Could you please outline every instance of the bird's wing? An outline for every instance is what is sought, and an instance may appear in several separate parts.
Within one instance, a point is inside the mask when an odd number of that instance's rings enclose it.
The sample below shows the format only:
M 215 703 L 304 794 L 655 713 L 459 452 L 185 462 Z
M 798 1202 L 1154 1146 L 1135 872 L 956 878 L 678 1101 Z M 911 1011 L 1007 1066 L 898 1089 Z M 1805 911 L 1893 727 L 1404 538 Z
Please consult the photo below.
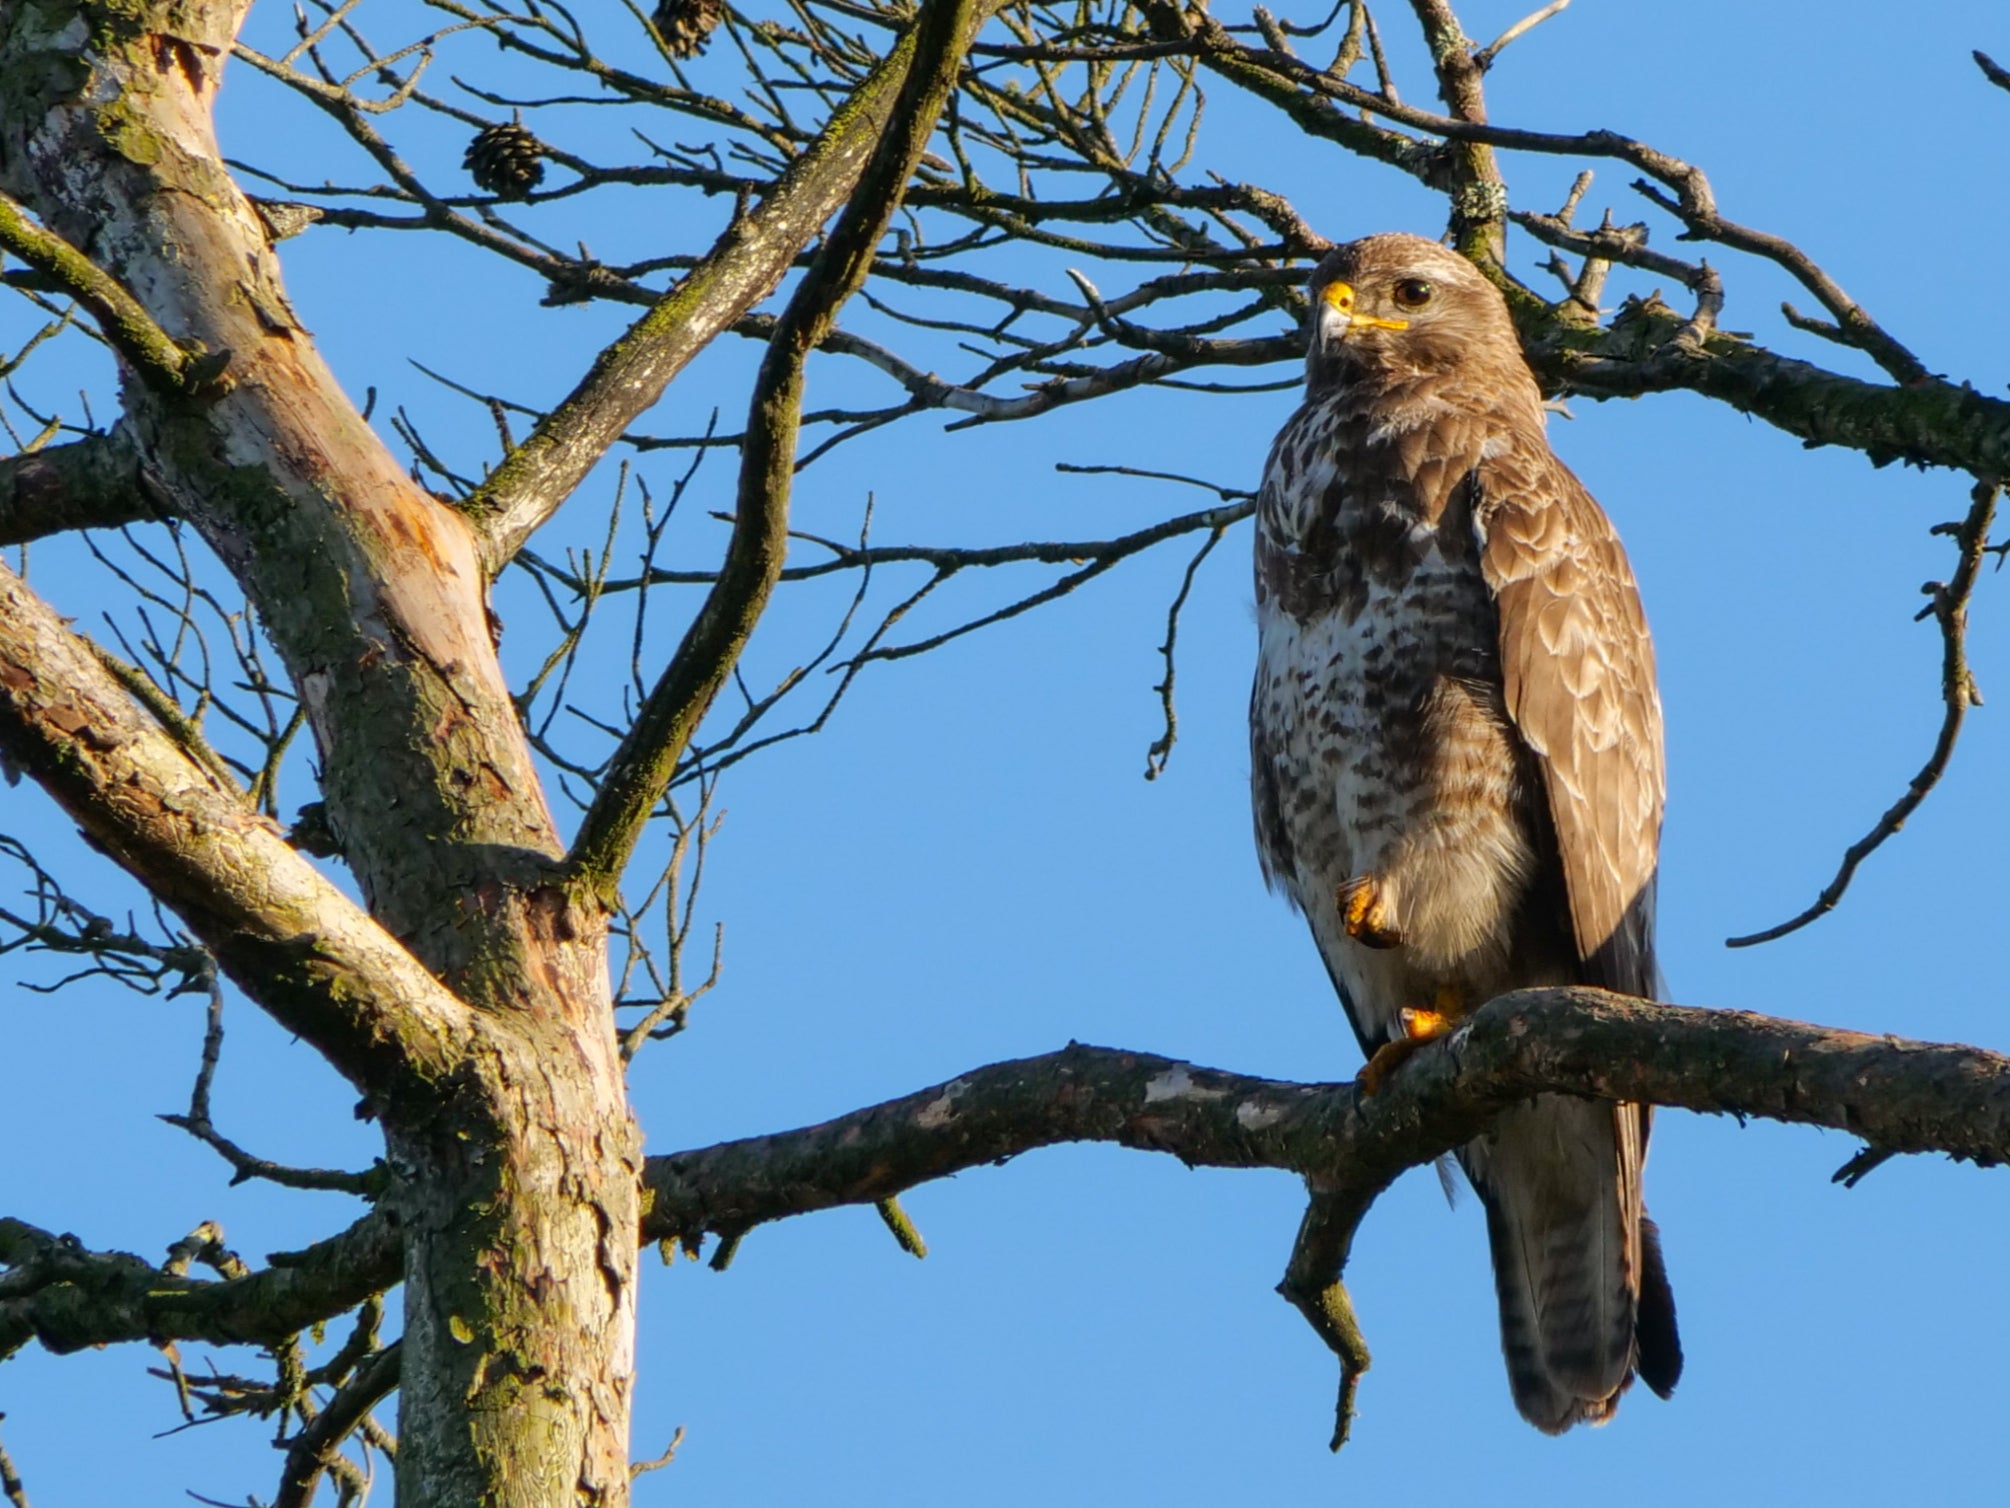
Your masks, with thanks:
M 1541 774 L 1563 875 L 1583 982 L 1651 999 L 1655 993 L 1654 894 L 1665 788 L 1661 720 L 1651 640 L 1630 564 L 1604 511 L 1539 437 L 1523 434 L 1475 470 L 1475 512 L 1484 578 L 1496 599 L 1506 707 Z M 1558 1350 L 1545 1375 L 1566 1375 L 1569 1346 L 1586 1341 L 1607 1371 L 1636 1343 L 1638 1367 L 1664 1396 L 1682 1368 L 1667 1281 L 1641 1203 L 1641 1176 L 1652 1111 L 1632 1103 L 1572 1110 L 1559 1104 L 1551 1115 L 1610 1115 L 1609 1130 L 1613 1203 L 1590 1202 L 1597 1238 L 1588 1241 L 1582 1310 L 1603 1316 L 1595 1323 L 1533 1319 Z M 1510 1214 L 1530 1200 L 1505 1189 L 1488 1206 Z M 1503 1274 L 1504 1342 L 1512 1339 L 1506 1278 Z M 1636 1330 L 1635 1302 L 1652 1312 L 1653 1322 Z M 1559 1140 L 1551 1127 L 1537 1138 L 1545 1148 Z M 1532 1401 L 1517 1385 L 1517 1398 L 1533 1419 Z M 1574 1417 L 1601 1417 L 1588 1403 Z M 1543 1230 L 1560 1222 L 1545 1211 Z M 1525 1113 L 1542 1114 L 1542 1100 Z
M 1560 856 L 1584 983 L 1652 999 L 1656 989 L 1653 927 L 1658 843 L 1665 796 L 1661 717 L 1651 640 L 1630 564 L 1609 521 L 1597 503 L 1538 435 L 1521 435 L 1477 468 L 1475 513 L 1483 575 L 1498 604 L 1500 654 L 1507 710 L 1540 769 Z

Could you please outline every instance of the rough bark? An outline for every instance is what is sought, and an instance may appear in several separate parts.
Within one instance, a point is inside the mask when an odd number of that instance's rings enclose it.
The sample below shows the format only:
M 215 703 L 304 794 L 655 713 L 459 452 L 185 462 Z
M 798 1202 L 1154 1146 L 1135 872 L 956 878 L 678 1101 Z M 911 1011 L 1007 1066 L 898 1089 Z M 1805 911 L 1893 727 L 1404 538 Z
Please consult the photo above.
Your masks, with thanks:
M 2010 1160 L 2010 1059 L 1986 1050 L 1843 1031 L 1749 1013 L 1660 1005 L 1586 988 L 1517 991 L 1488 1004 L 1451 1035 L 1419 1051 L 1372 1096 L 1351 1083 L 1305 1084 L 1252 1078 L 1143 1053 L 1076 1044 L 1047 1055 L 984 1066 L 948 1082 L 811 1127 L 648 1159 L 646 1238 L 692 1240 L 708 1232 L 734 1239 L 760 1223 L 842 1205 L 872 1203 L 926 1182 L 1051 1145 L 1094 1140 L 1175 1155 L 1191 1165 L 1288 1169 L 1328 1187 L 1377 1192 L 1406 1168 L 1423 1165 L 1469 1140 L 1504 1106 L 1543 1092 L 1574 1093 L 1828 1127 L 1853 1133 L 1885 1153 L 1939 1152 L 1986 1166 Z
M 468 1009 L 428 1043 L 433 1059 L 398 1061 L 393 1094 L 361 1062 L 404 1058 L 407 1000 L 357 1002 L 317 1020 L 317 1045 L 355 1078 L 384 1122 L 392 1179 L 383 1202 L 403 1227 L 406 1301 L 400 1501 L 523 1504 L 626 1502 L 639 1152 L 613 1034 L 601 909 L 558 883 L 560 845 L 494 652 L 475 540 L 467 525 L 407 477 L 347 400 L 291 309 L 259 219 L 223 169 L 209 114 L 242 11 L 230 5 L 19 5 L 0 12 L 0 184 L 144 310 L 200 368 L 201 382 L 129 358 L 124 364 L 127 421 L 146 481 L 198 529 L 248 593 L 305 702 L 319 752 L 329 818 L 389 950 L 413 955 L 431 976 L 412 998 L 445 985 Z M 195 923 L 230 867 L 228 855 L 180 850 L 162 850 L 189 870 L 183 892 L 165 897 Z M 80 819 L 123 859 L 137 819 L 103 800 L 104 782 L 80 792 Z M 74 712 L 78 748 L 127 739 L 113 708 L 95 703 Z M 268 967 L 219 954 L 257 999 L 270 995 Z M 35 678 L 20 717 L 50 716 L 60 691 Z M 263 853 L 252 862 L 287 873 L 287 858 Z
M 76 529 L 115 527 L 156 518 L 158 512 L 143 491 L 136 453 L 123 437 L 116 434 L 35 451 L 0 461 L 0 545 L 15 545 Z
M 344 1232 L 301 1252 L 275 1254 L 267 1268 L 226 1282 L 169 1273 L 133 1253 L 89 1251 L 71 1237 L 56 1235 L 11 1218 L 0 1218 L 0 1265 L 9 1269 L 0 1283 L 0 1359 L 33 1340 L 56 1353 L 120 1343 L 189 1340 L 270 1345 L 342 1313 L 395 1280 L 400 1262 L 400 1236 L 393 1221 L 373 1212 Z
M 358 1086 L 388 1105 L 425 1104 L 449 1084 L 473 1017 L 421 965 L 284 841 L 275 828 L 136 707 L 88 647 L 4 565 L 0 565 L 0 745 L 13 767 L 34 777 L 93 841 L 181 915 L 229 975 L 280 1022 L 312 1043 Z

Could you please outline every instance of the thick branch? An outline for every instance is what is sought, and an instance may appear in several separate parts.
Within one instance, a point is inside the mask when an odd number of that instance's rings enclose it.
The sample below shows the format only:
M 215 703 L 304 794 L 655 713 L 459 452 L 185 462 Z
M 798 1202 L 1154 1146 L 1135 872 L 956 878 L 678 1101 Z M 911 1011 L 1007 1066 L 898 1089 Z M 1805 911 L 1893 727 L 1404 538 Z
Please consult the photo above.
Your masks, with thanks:
M 128 422 L 149 478 L 199 531 L 257 611 L 256 631 L 276 648 L 316 740 L 328 820 L 374 917 L 434 971 L 487 1005 L 524 981 L 521 921 L 527 892 L 549 883 L 562 847 L 496 656 L 473 531 L 414 482 L 361 419 L 295 317 L 261 223 L 223 169 L 211 115 L 238 12 L 233 6 L 161 3 L 93 9 L 106 28 L 56 23 L 0 27 L 0 178 L 48 227 L 89 252 L 165 329 L 229 356 L 229 392 L 216 382 L 202 405 L 127 383 Z
M 399 1280 L 400 1236 L 390 1218 L 373 1211 L 340 1234 L 298 1253 L 273 1254 L 268 1268 L 225 1281 L 206 1281 L 158 1267 L 130 1253 L 90 1251 L 69 1236 L 56 1236 L 13 1218 L 0 1218 L 0 1326 L 0 1358 L 32 1340 L 59 1354 L 113 1343 L 191 1340 L 210 1343 L 271 1345 L 342 1313 Z
M 1056 1053 L 986 1066 L 942 1084 L 805 1129 L 648 1158 L 646 1180 L 653 1199 L 639 1234 L 647 1241 L 739 1234 L 768 1221 L 849 1204 L 875 1204 L 916 1185 L 1054 1144 L 1090 1140 L 1173 1154 L 1191 1165 L 1274 1168 L 1302 1173 L 1351 1205 L 1365 1202 L 1407 1168 L 1425 1164 L 1469 1139 L 1504 1105 L 1543 1091 L 1582 1093 L 1843 1130 L 1889 1153 L 1938 1152 L 1990 1166 L 2010 1159 L 2010 1058 L 1982 1049 L 1842 1031 L 1754 1014 L 1659 1005 L 1585 988 L 1519 991 L 1488 1004 L 1457 1032 L 1422 1049 L 1371 1098 L 1351 1084 L 1298 1084 L 1226 1073 L 1148 1054 L 1074 1044 Z M 0 1225 L 0 1356 L 32 1338 L 58 1350 L 149 1338 L 263 1344 L 338 1313 L 398 1278 L 398 1234 L 386 1218 L 373 1213 L 339 1236 L 243 1279 L 211 1283 L 168 1277 L 137 1257 L 93 1252 L 10 1219 Z
M 0 545 L 20 544 L 70 530 L 117 527 L 154 518 L 157 512 L 142 489 L 136 453 L 122 436 L 116 433 L 0 459 Z
M 1672 338 L 1685 321 L 1671 310 L 1659 309 L 1642 323 L 1665 323 L 1665 329 L 1626 331 L 1620 322 L 1589 346 L 1559 324 L 1557 343 L 1538 343 L 1527 354 L 1546 387 L 1568 389 L 1599 400 L 1677 390 L 1697 392 L 1764 420 L 1813 447 L 1836 444 L 1861 451 L 1877 466 L 1896 460 L 1919 466 L 1943 466 L 1986 477 L 2010 474 L 2010 403 L 1935 377 L 1902 386 L 1882 384 L 1842 375 L 1726 336 L 1713 336 L 1702 349 Z
M 1508 195 L 1491 146 L 1482 141 L 1468 139 L 1449 143 L 1454 173 L 1451 230 L 1454 243 L 1468 258 L 1505 270 L 1505 219 Z M 1466 123 L 1484 125 L 1487 121 L 1482 81 L 1485 68 L 1446 0 L 1412 0 L 1412 6 L 1426 37 L 1439 85 L 1440 96 L 1453 118 Z
M 181 392 L 217 375 L 221 369 L 188 353 L 163 330 L 123 285 L 58 235 L 31 221 L 14 199 L 0 191 L 0 247 L 12 253 L 91 312 L 105 337 L 143 377 L 170 392 Z
M 906 84 L 923 35 L 917 24 L 833 115 L 821 135 L 792 165 L 755 210 L 733 224 L 706 257 L 598 359 L 580 384 L 462 505 L 479 523 L 485 567 L 493 576 L 559 506 L 637 416 L 654 404 L 674 377 L 695 355 L 775 288 L 799 252 L 855 191 Z
M 837 312 L 868 276 L 875 253 L 960 71 L 963 54 L 997 0 L 930 0 L 909 30 L 917 65 L 905 78 L 883 136 L 818 260 L 806 274 L 777 325 L 757 380 L 745 435 L 734 528 L 718 580 L 619 748 L 584 819 L 570 858 L 580 879 L 612 906 L 621 874 L 651 812 L 660 801 L 691 738 L 741 653 L 769 599 L 786 557 L 788 510 L 800 427 L 805 361 L 834 326 Z
M 232 978 L 279 1021 L 311 1042 L 357 1085 L 382 1092 L 424 1088 L 459 1056 L 452 1038 L 471 1016 L 412 956 L 286 843 L 275 828 L 136 707 L 93 652 L 10 570 L 0 564 L 0 744 L 15 767 L 33 776 L 103 850 L 181 916 Z
M 1293 1084 L 1225 1073 L 1151 1055 L 1078 1045 L 1039 1057 L 991 1065 L 941 1085 L 812 1127 L 648 1159 L 647 1183 L 655 1198 L 643 1225 L 646 1239 L 695 1238 L 705 1231 L 734 1236 L 766 1221 L 847 1204 L 871 1204 L 919 1184 L 1046 1146 L 1085 1139 L 1174 1154 L 1190 1165 L 1276 1168 L 1298 1172 L 1366 1199 L 1409 1167 L 1424 1165 L 1470 1139 L 1504 1106 L 1540 1092 L 1558 1091 L 1832 1127 L 1894 1152 L 1939 1152 L 1989 1166 L 2010 1159 L 2010 1059 L 1985 1050 L 1840 1031 L 1748 1013 L 1667 1006 L 1585 988 L 1520 991 L 1491 1002 L 1452 1035 L 1421 1050 L 1373 1096 L 1362 1097 L 1353 1084 Z

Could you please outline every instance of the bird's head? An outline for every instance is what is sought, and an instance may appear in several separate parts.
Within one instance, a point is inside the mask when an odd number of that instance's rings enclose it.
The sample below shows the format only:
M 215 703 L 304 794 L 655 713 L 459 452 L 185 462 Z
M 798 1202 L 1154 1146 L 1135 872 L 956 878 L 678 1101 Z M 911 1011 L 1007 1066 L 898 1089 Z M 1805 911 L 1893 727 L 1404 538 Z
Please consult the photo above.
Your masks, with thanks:
M 1502 352 L 1519 354 L 1514 330 L 1503 297 L 1464 257 L 1437 243 L 1413 235 L 1394 233 L 1371 236 L 1338 247 L 1323 259 L 1311 278 L 1312 323 L 1307 376 L 1314 386 L 1378 377 L 1394 379 L 1450 372 L 1478 362 L 1497 362 Z

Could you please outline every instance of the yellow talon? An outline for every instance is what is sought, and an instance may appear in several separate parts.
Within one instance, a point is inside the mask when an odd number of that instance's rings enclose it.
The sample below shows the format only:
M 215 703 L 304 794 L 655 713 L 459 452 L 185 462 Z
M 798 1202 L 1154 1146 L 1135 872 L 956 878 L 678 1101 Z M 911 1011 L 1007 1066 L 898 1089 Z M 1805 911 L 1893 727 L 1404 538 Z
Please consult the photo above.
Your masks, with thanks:
M 1360 1072 L 1357 1081 L 1364 1096 L 1376 1094 L 1390 1075 L 1424 1043 L 1424 1039 L 1405 1036 L 1387 1042 L 1378 1047 Z
M 1438 1009 L 1402 1009 L 1398 1016 L 1401 1036 L 1381 1045 L 1370 1058 L 1358 1077 L 1362 1093 L 1369 1096 L 1377 1092 L 1391 1073 L 1420 1048 L 1451 1030 L 1459 1017 L 1457 992 L 1450 986 L 1440 988 L 1437 997 Z
M 1454 1015 L 1442 1009 L 1404 1009 L 1398 1015 L 1405 1038 L 1419 1046 L 1449 1032 L 1454 1024 Z
M 1349 879 L 1339 887 L 1336 898 L 1345 932 L 1366 946 L 1377 948 L 1390 948 L 1400 944 L 1401 936 L 1384 888 L 1371 874 Z

